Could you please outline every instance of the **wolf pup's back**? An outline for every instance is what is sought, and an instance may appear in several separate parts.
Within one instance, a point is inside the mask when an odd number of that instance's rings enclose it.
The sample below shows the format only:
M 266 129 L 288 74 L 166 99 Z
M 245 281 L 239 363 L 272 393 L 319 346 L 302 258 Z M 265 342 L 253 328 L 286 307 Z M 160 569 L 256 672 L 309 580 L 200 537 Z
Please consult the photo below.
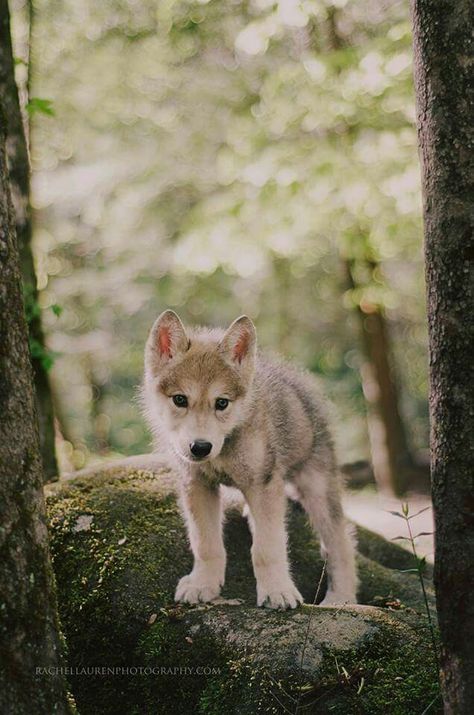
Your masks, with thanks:
M 333 440 L 329 429 L 327 405 L 312 376 L 307 372 L 274 356 L 269 356 L 258 354 L 255 378 L 258 400 L 257 409 L 262 409 L 268 412 L 271 425 L 271 447 L 280 454 L 289 472 L 284 476 L 289 479 L 308 460 L 316 457 L 324 470 L 333 470 L 336 480 L 336 472 Z

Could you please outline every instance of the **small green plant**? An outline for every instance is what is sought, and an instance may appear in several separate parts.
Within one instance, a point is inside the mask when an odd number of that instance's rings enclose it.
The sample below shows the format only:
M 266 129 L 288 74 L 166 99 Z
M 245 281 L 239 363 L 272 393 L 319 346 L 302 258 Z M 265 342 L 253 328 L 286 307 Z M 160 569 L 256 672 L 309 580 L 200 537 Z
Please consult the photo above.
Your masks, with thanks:
M 307 686 L 305 682 L 304 671 L 304 662 L 311 628 L 312 620 L 314 613 L 314 608 L 311 608 L 309 613 L 307 629 L 306 628 L 305 638 L 301 654 L 299 669 L 299 676 L 300 684 L 298 690 L 298 697 L 295 704 L 295 715 L 299 712 L 302 698 L 306 692 Z M 312 605 L 314 607 L 318 599 L 320 591 L 326 571 L 327 565 L 327 560 L 325 560 L 322 569 L 315 594 Z
M 29 331 L 29 348 L 32 359 L 39 361 L 46 372 L 50 371 L 58 354 L 46 348 L 42 343 L 35 335 L 35 330 L 31 328 L 33 323 L 41 317 L 41 308 L 38 302 L 35 287 L 28 283 L 23 283 L 23 296 L 25 316 Z M 51 309 L 56 317 L 60 317 L 63 308 L 57 304 L 52 304 Z
M 29 115 L 31 116 L 38 113 L 53 117 L 55 113 L 52 100 L 36 97 L 31 97 L 26 105 L 26 109 Z
M 416 573 L 419 579 L 429 626 L 437 675 L 439 676 L 439 668 L 440 670 L 435 630 L 432 617 L 426 590 L 425 582 L 426 566 L 426 557 L 419 557 L 416 549 L 416 545 L 415 541 L 418 537 L 432 534 L 432 532 L 420 532 L 414 535 L 411 526 L 411 520 L 432 507 L 427 506 L 414 514 L 409 513 L 409 503 L 401 503 L 402 512 L 394 511 L 388 511 L 393 515 L 403 519 L 407 525 L 408 536 L 397 536 L 392 540 L 404 540 L 409 542 L 415 561 L 415 565 L 413 568 L 399 570 L 405 573 Z
M 37 318 L 41 315 L 41 309 L 37 300 L 36 291 L 33 285 L 29 283 L 23 283 L 23 299 L 25 316 L 28 326 Z

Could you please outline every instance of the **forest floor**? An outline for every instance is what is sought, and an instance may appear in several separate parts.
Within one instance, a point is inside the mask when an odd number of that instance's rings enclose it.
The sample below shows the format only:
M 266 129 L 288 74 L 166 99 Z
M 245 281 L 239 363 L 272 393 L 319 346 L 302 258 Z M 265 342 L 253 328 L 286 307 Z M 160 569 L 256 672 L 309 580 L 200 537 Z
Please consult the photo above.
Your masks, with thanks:
M 423 532 L 433 532 L 433 519 L 430 496 L 423 494 L 412 493 L 402 498 L 396 498 L 378 493 L 372 485 L 361 489 L 346 490 L 344 497 L 344 508 L 347 515 L 354 522 L 377 533 L 390 540 L 398 536 L 407 536 L 406 526 L 403 520 L 387 512 L 394 511 L 401 511 L 401 503 L 409 503 L 409 514 L 415 514 L 423 509 L 427 509 L 412 520 L 411 524 L 414 535 Z M 426 557 L 427 561 L 433 562 L 434 552 L 433 533 L 418 537 L 416 544 L 418 555 Z M 408 549 L 408 542 L 397 540 L 398 544 Z

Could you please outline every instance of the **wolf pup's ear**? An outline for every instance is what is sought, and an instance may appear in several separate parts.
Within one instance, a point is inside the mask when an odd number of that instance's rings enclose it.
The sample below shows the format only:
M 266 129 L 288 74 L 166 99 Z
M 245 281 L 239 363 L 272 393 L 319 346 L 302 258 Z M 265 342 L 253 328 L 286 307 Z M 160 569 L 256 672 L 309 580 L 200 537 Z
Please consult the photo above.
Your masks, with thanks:
M 237 368 L 241 367 L 244 368 L 249 366 L 253 367 L 255 357 L 257 340 L 255 327 L 251 319 L 244 315 L 235 320 L 228 329 L 225 334 L 219 345 L 220 352 Z
M 171 310 L 165 310 L 158 318 L 155 322 L 151 330 L 146 344 L 145 353 L 145 370 L 155 377 L 168 362 L 179 354 L 187 351 L 189 347 L 189 341 L 182 323 L 177 314 Z

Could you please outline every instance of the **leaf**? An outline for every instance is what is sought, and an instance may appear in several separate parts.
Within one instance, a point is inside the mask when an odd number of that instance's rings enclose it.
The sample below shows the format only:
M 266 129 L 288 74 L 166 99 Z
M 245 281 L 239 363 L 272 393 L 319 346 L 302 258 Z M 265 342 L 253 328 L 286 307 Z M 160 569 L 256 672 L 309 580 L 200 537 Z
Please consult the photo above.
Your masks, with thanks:
M 184 613 L 182 607 L 179 605 L 175 606 L 164 608 L 159 608 L 160 612 L 164 614 L 169 620 L 174 622 L 182 620 L 184 617 Z
M 55 112 L 53 106 L 52 100 L 35 97 L 32 97 L 26 105 L 26 109 L 29 115 L 32 116 L 36 113 L 40 113 L 44 114 L 48 116 L 55 116 Z
M 24 302 L 25 316 L 28 324 L 32 323 L 34 319 L 39 317 L 41 313 L 40 307 L 37 301 L 30 290 L 25 287 L 24 290 Z
M 217 605 L 221 605 L 238 606 L 242 605 L 243 601 L 243 600 L 238 598 L 232 599 L 228 599 L 220 597 L 219 598 L 213 599 L 213 603 Z
M 410 540 L 409 537 L 403 536 L 395 536 L 397 537 L 392 537 L 391 541 L 392 540 Z
M 54 303 L 56 304 L 52 304 L 50 307 L 55 316 L 60 317 L 63 311 L 63 309 L 61 305 Z
M 59 354 L 49 350 L 42 345 L 35 337 L 31 336 L 29 338 L 30 356 L 39 361 L 46 372 L 49 372 Z
M 365 679 L 366 678 L 362 677 L 359 684 L 357 691 L 357 695 L 361 695 L 360 694 L 364 686 L 365 680 Z
M 398 610 L 403 607 L 401 601 L 397 598 L 392 595 L 386 596 L 375 596 L 372 600 L 372 605 L 383 608 L 387 608 L 393 610 Z
M 43 356 L 41 358 L 41 363 L 43 367 L 46 372 L 49 372 L 53 366 L 55 361 L 55 356 L 50 352 L 45 352 Z
M 414 536 L 413 539 L 415 539 L 421 536 L 433 535 L 434 532 L 420 532 Z
M 416 568 L 411 568 L 409 569 L 399 569 L 397 570 L 401 573 L 418 573 L 420 569 Z
M 386 512 L 398 517 L 403 518 L 401 519 L 406 519 L 406 518 L 402 513 L 395 511 L 389 510 L 385 510 Z
M 407 518 L 412 519 L 424 512 L 432 508 L 430 507 L 432 506 L 428 506 L 420 510 L 416 513 Z
M 405 517 L 408 516 L 409 512 L 409 504 L 407 503 L 403 504 L 402 502 L 402 510 L 403 514 Z

